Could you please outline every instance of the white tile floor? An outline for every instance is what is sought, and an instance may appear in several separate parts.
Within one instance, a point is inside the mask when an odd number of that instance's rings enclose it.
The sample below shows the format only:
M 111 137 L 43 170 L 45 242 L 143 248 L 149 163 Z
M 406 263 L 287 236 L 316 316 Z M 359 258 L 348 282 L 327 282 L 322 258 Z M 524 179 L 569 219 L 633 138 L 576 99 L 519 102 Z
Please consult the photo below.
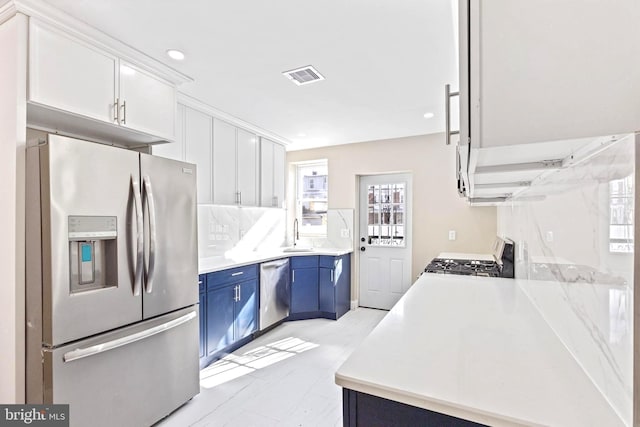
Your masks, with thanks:
M 342 390 L 334 382 L 334 372 L 387 313 L 386 311 L 359 308 L 349 312 L 337 321 L 321 319 L 287 322 L 239 349 L 231 355 L 201 371 L 201 393 L 157 425 L 162 427 L 207 426 L 234 426 L 241 427 L 260 426 L 342 426 Z

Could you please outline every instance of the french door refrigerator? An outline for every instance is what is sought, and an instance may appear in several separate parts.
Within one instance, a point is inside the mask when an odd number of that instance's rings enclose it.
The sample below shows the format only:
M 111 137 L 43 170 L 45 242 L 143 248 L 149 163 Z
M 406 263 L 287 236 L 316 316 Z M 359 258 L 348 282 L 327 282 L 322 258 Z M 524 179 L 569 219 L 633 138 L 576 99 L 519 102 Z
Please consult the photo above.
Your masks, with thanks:
M 69 403 L 71 426 L 137 426 L 150 425 L 167 415 L 199 392 L 198 292 L 196 194 L 196 171 L 193 165 L 118 148 L 50 134 L 48 140 L 27 149 L 27 403 Z

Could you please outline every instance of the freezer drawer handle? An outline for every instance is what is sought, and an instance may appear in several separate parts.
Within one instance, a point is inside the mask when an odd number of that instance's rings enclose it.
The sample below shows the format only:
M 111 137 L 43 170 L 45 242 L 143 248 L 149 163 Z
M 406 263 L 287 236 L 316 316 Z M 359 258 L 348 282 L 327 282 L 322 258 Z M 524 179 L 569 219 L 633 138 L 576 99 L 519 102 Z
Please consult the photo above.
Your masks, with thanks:
M 145 176 L 143 179 L 145 190 L 145 199 L 147 204 L 149 215 L 149 232 L 150 236 L 149 241 L 149 261 L 146 273 L 145 289 L 146 293 L 151 293 L 153 289 L 153 281 L 155 269 L 156 249 L 156 219 L 155 206 L 151 182 L 149 176 Z
M 138 180 L 131 174 L 131 181 L 133 192 L 135 206 L 136 222 L 136 260 L 134 282 L 134 288 L 133 292 L 134 296 L 139 296 L 141 293 L 144 259 L 144 233 L 143 216 L 141 195 Z
M 164 332 L 188 322 L 196 317 L 196 311 L 192 312 L 157 326 L 127 336 L 103 343 L 94 345 L 86 348 L 82 348 L 71 351 L 64 354 L 63 359 L 65 363 L 91 356 L 145 339 L 157 334 Z

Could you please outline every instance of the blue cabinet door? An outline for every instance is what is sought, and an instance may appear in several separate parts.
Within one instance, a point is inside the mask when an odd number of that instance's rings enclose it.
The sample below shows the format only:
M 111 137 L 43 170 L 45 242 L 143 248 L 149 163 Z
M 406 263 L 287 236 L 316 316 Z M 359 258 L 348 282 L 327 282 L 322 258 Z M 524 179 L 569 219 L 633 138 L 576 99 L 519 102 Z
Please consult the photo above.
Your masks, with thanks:
M 235 286 L 229 285 L 208 291 L 206 296 L 207 316 L 206 322 L 207 336 L 207 355 L 210 355 L 234 342 L 234 324 Z
M 234 324 L 234 340 L 236 341 L 248 336 L 257 330 L 257 321 L 258 293 L 257 295 L 258 284 L 258 280 L 249 280 L 233 286 L 238 286 L 238 294 L 239 300 L 235 303 Z
M 335 313 L 335 281 L 334 276 L 335 270 L 331 268 L 320 268 L 319 275 L 319 307 L 320 311 L 330 313 Z
M 291 270 L 291 303 L 290 312 L 293 314 L 309 312 L 314 312 L 319 310 L 319 295 L 318 268 L 300 268 Z
M 351 286 L 351 277 L 350 254 L 345 254 L 337 259 L 334 269 L 335 293 L 335 308 L 336 318 L 340 317 L 350 310 Z

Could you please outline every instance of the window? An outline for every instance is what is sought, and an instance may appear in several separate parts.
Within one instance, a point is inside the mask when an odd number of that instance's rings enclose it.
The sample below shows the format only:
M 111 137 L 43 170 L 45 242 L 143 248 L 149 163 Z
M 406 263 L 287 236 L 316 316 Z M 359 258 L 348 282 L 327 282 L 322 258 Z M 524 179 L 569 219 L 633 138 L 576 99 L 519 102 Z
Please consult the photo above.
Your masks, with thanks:
M 614 180 L 609 183 L 610 209 L 609 234 L 609 248 L 610 252 L 625 253 L 632 253 L 634 245 L 634 200 L 633 175 L 626 178 L 618 180 Z
M 328 173 L 327 160 L 320 160 L 318 161 L 301 163 L 296 166 L 296 217 L 299 223 L 299 231 L 300 235 L 313 236 L 326 236 L 327 230 L 328 186 Z
M 368 185 L 368 225 L 367 223 L 369 245 L 380 246 L 392 246 L 405 247 L 405 222 L 404 218 L 405 208 L 405 183 L 388 183 L 390 184 L 372 185 Z

